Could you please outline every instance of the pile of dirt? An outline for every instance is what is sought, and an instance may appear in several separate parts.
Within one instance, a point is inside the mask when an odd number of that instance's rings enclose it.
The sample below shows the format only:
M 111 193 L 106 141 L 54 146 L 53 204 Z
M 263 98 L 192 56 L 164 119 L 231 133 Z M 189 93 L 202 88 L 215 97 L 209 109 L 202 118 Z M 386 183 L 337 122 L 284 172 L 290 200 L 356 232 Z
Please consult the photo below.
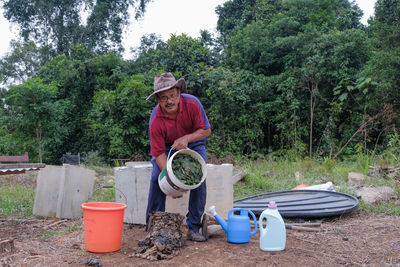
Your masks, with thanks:
M 144 238 L 139 240 L 138 244 L 141 248 L 141 251 L 136 252 L 134 256 L 148 259 L 153 261 L 158 260 L 169 259 L 178 253 L 180 248 L 183 246 L 182 223 L 184 218 L 181 214 L 156 211 L 151 213 L 149 217 L 149 227 L 147 236 Z

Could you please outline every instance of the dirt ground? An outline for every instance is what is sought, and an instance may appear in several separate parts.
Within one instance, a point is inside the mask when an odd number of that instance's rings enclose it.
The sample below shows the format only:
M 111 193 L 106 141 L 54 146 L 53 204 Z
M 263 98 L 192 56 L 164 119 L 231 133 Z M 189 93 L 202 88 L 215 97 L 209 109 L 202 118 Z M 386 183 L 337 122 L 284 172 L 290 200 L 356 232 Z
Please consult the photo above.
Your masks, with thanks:
M 139 250 L 138 240 L 146 236 L 144 226 L 124 224 L 121 248 L 118 252 L 100 254 L 86 251 L 85 247 L 83 219 L 59 220 L 55 218 L 43 219 L 34 218 L 21 220 L 10 218 L 0 218 L 0 240 L 12 240 L 15 248 L 11 251 L 0 251 L 0 266 L 84 266 L 93 263 L 98 263 L 91 266 L 233 266 L 400 266 L 400 217 L 377 214 L 368 214 L 359 210 L 343 216 L 323 219 L 320 232 L 311 232 L 292 230 L 287 230 L 286 250 L 278 252 L 269 252 L 261 251 L 259 247 L 259 232 L 251 237 L 249 243 L 243 244 L 233 244 L 227 242 L 225 233 L 221 231 L 214 235 L 206 242 L 202 243 L 186 241 L 184 247 L 171 259 L 154 262 L 133 256 L 135 250 Z M 25 182 L 23 178 L 17 178 L 12 182 Z

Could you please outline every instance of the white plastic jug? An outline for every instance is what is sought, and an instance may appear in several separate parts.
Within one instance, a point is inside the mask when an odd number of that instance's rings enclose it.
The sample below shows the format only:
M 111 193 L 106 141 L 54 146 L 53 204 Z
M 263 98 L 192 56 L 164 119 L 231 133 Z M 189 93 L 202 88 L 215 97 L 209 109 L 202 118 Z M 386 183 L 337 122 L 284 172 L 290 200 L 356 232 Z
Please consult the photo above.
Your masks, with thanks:
M 286 231 L 285 224 L 277 208 L 275 201 L 270 201 L 267 209 L 263 211 L 259 218 L 260 240 L 260 249 L 264 251 L 280 251 L 285 249 L 286 241 Z M 266 227 L 263 222 L 266 219 Z

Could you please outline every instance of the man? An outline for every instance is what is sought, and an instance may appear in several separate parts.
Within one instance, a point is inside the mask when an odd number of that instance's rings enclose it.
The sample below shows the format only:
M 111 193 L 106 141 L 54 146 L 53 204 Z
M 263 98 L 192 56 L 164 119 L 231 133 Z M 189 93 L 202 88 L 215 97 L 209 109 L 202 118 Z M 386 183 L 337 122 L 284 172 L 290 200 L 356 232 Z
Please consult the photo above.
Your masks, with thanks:
M 199 153 L 206 162 L 206 137 L 211 134 L 211 130 L 208 119 L 200 102 L 197 98 L 191 95 L 182 93 L 186 90 L 186 81 L 182 78 L 177 81 L 171 73 L 165 73 L 155 77 L 154 82 L 154 92 L 146 98 L 149 99 L 153 95 L 158 103 L 152 112 L 149 124 L 149 133 L 153 170 L 150 185 L 147 210 L 146 215 L 146 228 L 148 228 L 148 221 L 150 212 L 155 211 L 165 211 L 165 204 L 166 196 L 161 190 L 158 183 L 158 177 L 161 171 L 166 167 L 168 159 L 167 158 L 168 152 L 172 149 L 171 155 L 179 149 L 189 148 Z M 188 240 L 201 242 L 206 241 L 205 237 L 198 232 L 201 226 L 201 217 L 204 211 L 206 200 L 206 183 L 205 181 L 198 187 L 190 191 L 188 212 L 186 221 L 189 229 L 187 236 Z

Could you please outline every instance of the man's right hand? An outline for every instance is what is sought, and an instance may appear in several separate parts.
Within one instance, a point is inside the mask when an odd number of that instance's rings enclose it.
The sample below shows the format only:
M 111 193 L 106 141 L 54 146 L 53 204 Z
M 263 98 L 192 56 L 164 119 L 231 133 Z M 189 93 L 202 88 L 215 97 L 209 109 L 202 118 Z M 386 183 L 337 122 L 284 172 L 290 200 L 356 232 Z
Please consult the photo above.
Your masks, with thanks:
M 188 137 L 186 135 L 181 137 L 177 139 L 176 139 L 171 147 L 172 149 L 179 150 L 187 148 L 189 141 Z

